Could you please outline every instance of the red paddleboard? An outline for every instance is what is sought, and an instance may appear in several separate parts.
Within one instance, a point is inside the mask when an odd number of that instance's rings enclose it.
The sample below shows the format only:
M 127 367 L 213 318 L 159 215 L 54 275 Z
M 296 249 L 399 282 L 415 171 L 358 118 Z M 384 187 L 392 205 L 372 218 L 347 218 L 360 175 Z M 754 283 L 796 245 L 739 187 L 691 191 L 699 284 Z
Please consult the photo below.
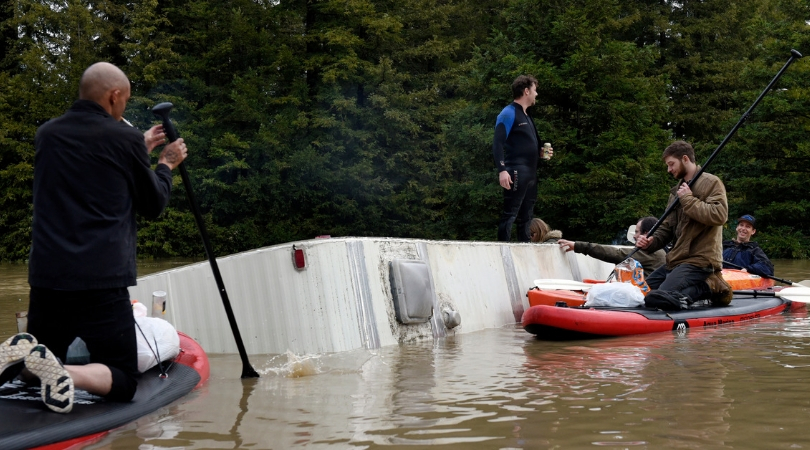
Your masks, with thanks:
M 131 422 L 181 398 L 209 379 L 210 368 L 207 356 L 199 344 L 184 333 L 179 332 L 181 352 L 173 363 L 166 362 L 168 377 L 160 377 L 160 370 L 156 367 L 144 373 L 139 381 L 135 396 L 131 402 L 106 402 L 100 398 L 78 390 L 71 413 L 60 414 L 49 411 L 41 401 L 38 385 L 30 388 L 22 383 L 7 383 L 0 388 L 0 416 L 4 417 L 0 425 L 0 449 L 7 450 L 19 449 L 62 450 L 89 444 L 102 438 L 111 430 Z

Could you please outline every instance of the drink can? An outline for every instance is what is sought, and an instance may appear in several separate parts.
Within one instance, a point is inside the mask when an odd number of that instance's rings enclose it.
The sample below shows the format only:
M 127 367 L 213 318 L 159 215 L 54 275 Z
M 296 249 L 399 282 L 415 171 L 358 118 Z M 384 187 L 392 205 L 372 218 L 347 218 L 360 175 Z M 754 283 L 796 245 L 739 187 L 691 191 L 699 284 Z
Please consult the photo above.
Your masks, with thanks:
M 153 291 L 152 311 L 151 316 L 154 317 L 162 317 L 165 312 L 166 301 L 167 293 L 164 291 Z
M 548 161 L 551 157 L 550 151 L 551 147 L 551 143 L 544 143 L 543 147 L 542 158 L 543 159 Z

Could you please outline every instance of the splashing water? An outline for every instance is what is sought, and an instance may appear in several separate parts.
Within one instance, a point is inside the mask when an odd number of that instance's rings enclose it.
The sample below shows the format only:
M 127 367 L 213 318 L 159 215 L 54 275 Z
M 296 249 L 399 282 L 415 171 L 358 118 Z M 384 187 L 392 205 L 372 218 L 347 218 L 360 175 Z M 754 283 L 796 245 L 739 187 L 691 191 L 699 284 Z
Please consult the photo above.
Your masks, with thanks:
M 270 367 L 261 372 L 264 374 L 273 373 L 279 376 L 290 378 L 296 378 L 317 375 L 323 372 L 322 369 L 321 356 L 308 354 L 299 356 L 289 350 L 284 354 L 273 357 L 269 362 Z

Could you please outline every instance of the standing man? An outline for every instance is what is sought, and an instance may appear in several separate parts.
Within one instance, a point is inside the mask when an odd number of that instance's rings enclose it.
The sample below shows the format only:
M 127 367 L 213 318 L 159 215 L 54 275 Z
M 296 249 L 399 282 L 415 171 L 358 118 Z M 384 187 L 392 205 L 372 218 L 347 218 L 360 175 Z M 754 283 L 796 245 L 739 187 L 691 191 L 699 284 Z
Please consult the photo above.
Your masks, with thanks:
M 172 170 L 186 158 L 187 150 L 182 138 L 165 146 L 155 169 L 151 168 L 149 150 L 165 140 L 161 127 L 153 127 L 144 135 L 121 120 L 131 91 L 129 80 L 119 67 L 101 61 L 87 68 L 80 80 L 79 97 L 65 114 L 42 125 L 35 137 L 32 241 L 29 264 L 30 304 L 28 314 L 28 333 L 3 345 L 29 345 L 33 348 L 24 359 L 26 368 L 41 380 L 43 401 L 53 411 L 67 413 L 72 407 L 74 386 L 113 401 L 129 401 L 135 393 L 138 375 L 135 325 L 127 287 L 136 284 L 136 212 L 147 218 L 157 217 L 167 205 L 172 187 Z M 90 353 L 91 364 L 61 366 L 55 356 L 64 361 L 68 347 L 77 336 L 84 340 Z
M 514 101 L 503 109 L 496 119 L 493 147 L 493 154 L 496 167 L 499 174 L 499 184 L 504 190 L 504 202 L 498 229 L 498 241 L 510 241 L 513 222 L 517 224 L 518 242 L 530 242 L 530 224 L 533 214 L 533 209 L 537 196 L 537 167 L 540 149 L 536 129 L 526 109 L 535 104 L 537 95 L 537 81 L 533 76 L 521 75 L 514 80 L 511 87 Z M 553 149 L 549 149 L 548 157 L 553 156 Z
M 727 305 L 731 300 L 732 294 L 730 286 L 722 279 L 722 226 L 727 221 L 728 209 L 725 187 L 718 177 L 704 172 L 695 182 L 691 190 L 688 184 L 701 168 L 695 162 L 695 153 L 691 145 L 683 141 L 675 141 L 663 151 L 663 159 L 670 174 L 679 181 L 671 191 L 670 204 L 679 197 L 679 204 L 664 220 L 652 237 L 642 235 L 637 238 L 636 245 L 641 249 L 652 252 L 662 248 L 671 241 L 675 243 L 666 256 L 666 265 L 659 267 L 646 280 L 653 292 L 647 295 L 644 303 L 664 309 L 685 309 L 698 300 L 711 299 L 714 304 Z
M 751 215 L 747 214 L 740 217 L 736 228 L 737 236 L 736 240 L 728 240 L 723 242 L 723 258 L 725 262 L 735 264 L 730 268 L 736 268 L 741 267 L 749 272 L 759 275 L 773 276 L 774 272 L 774 266 L 764 252 L 755 241 L 751 241 L 752 236 L 756 233 L 756 219 Z

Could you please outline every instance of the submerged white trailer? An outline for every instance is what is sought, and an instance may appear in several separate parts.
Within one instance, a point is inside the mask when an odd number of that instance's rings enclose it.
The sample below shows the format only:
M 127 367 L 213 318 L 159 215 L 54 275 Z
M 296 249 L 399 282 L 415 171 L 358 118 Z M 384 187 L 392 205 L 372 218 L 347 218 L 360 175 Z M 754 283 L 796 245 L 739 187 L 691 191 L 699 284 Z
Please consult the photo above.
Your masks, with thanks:
M 216 259 L 248 354 L 301 353 L 322 353 L 375 348 L 414 340 L 440 338 L 453 333 L 465 333 L 517 323 L 528 306 L 526 294 L 537 278 L 604 279 L 614 266 L 583 255 L 562 252 L 556 244 L 511 244 L 495 242 L 443 241 L 384 238 L 330 238 L 295 242 L 258 249 Z M 139 278 L 137 286 L 130 288 L 131 297 L 151 307 L 153 291 L 165 291 L 168 295 L 165 317 L 178 329 L 197 339 L 208 353 L 234 353 L 238 350 L 208 261 Z

